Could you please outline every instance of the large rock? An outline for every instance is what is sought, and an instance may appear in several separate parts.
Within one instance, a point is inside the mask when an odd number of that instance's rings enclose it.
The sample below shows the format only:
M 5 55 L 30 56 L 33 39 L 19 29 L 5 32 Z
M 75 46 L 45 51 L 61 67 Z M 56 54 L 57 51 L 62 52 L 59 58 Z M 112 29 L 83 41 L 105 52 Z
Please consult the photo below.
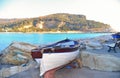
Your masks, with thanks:
M 102 49 L 103 48 L 103 44 L 105 44 L 107 42 L 113 42 L 113 39 L 111 35 L 102 35 L 104 36 L 93 37 L 95 38 L 82 39 L 78 40 L 80 43 L 81 45 L 81 43 L 86 45 L 86 49 Z
M 106 35 L 100 36 L 93 38 L 95 42 L 96 40 L 99 41 L 101 43 L 109 42 L 109 41 L 113 40 L 113 37 L 111 35 L 110 33 L 110 35 Z
M 0 57 L 1 63 L 6 63 L 4 64 L 8 63 L 6 64 L 12 64 L 19 65 L 25 63 L 26 63 L 30 60 L 32 59 L 31 54 L 31 50 L 37 47 L 37 46 L 29 44 L 29 43 L 18 42 L 14 42 L 10 44 L 6 49 L 1 52 L 4 54 Z
M 27 43 L 23 42 L 15 42 L 11 43 L 5 50 L 4 49 L 2 53 L 5 52 L 3 53 L 8 53 L 10 51 L 15 50 L 19 50 L 25 52 L 31 52 L 31 49 L 33 49 L 37 47 L 37 46 Z
M 112 55 L 106 54 L 99 54 L 91 53 L 86 51 L 82 51 L 81 53 L 81 57 L 83 65 L 83 66 L 90 67 L 88 68 L 93 69 L 105 71 L 120 71 L 120 58 L 116 57 Z

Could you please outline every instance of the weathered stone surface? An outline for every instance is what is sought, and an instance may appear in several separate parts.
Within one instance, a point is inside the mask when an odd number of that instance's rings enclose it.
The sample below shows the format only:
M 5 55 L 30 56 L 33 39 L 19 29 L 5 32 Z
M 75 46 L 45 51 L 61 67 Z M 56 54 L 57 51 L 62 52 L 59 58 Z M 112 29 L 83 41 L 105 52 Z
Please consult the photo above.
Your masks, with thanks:
M 31 52 L 31 49 L 33 49 L 37 47 L 37 46 L 27 43 L 21 42 L 15 42 L 11 43 L 5 50 L 3 50 L 4 53 L 8 53 L 10 51 L 15 50 L 19 50 L 25 52 Z
M 102 43 L 104 43 L 108 41 L 113 40 L 113 37 L 111 35 L 110 33 L 110 35 L 105 35 L 96 37 L 94 38 L 95 42 L 96 40 Z
M 91 53 L 86 51 L 82 51 L 81 53 L 81 57 L 83 65 L 83 66 L 90 67 L 88 68 L 93 69 L 105 71 L 120 71 L 120 58 L 116 57 L 112 55 L 106 54 L 99 54 Z
M 0 71 L 0 78 L 5 78 L 18 73 L 29 69 L 30 68 L 35 66 L 36 64 L 36 62 L 32 61 L 27 65 L 25 66 L 19 65 L 21 66 L 14 66 L 7 68 L 2 68 Z
M 86 41 L 85 45 L 86 43 L 86 49 L 101 49 L 102 47 L 102 46 L 99 42 L 87 41 Z
M 113 42 L 114 41 L 111 35 L 102 35 L 104 36 L 99 36 L 94 38 L 82 39 L 78 40 L 80 44 L 81 44 L 81 43 L 86 45 L 86 49 L 102 49 L 104 44 L 107 42 Z
M 37 46 L 29 44 L 29 43 L 18 42 L 14 42 L 10 44 L 6 49 L 1 52 L 4 54 L 0 57 L 1 63 L 6 63 L 4 64 L 8 63 L 6 64 L 12 64 L 19 65 L 25 63 L 26 63 L 30 60 L 32 59 L 31 54 L 31 50 L 37 47 Z

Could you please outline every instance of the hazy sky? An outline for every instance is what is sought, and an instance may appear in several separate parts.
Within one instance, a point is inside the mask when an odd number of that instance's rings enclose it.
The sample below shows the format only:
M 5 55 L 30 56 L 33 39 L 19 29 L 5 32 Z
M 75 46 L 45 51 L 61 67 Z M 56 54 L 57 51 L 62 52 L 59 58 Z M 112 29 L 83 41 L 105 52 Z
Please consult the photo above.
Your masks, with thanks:
M 115 29 L 120 31 L 120 0 L 0 0 L 0 18 L 17 18 L 36 17 L 50 14 L 57 13 L 64 13 L 79 14 L 86 15 L 87 19 L 92 20 L 98 21 L 109 24 Z

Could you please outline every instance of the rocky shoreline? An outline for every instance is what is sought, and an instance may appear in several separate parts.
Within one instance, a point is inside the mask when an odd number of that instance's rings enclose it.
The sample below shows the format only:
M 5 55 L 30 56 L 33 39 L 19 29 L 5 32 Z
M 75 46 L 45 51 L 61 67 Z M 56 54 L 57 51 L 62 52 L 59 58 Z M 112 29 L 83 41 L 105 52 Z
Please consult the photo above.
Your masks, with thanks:
M 119 72 L 120 70 L 120 49 L 117 49 L 117 53 L 114 53 L 112 50 L 109 54 L 108 52 L 108 48 L 107 45 L 113 42 L 112 36 L 110 35 L 106 35 L 104 36 L 97 37 L 93 38 L 85 39 L 80 39 L 78 40 L 80 44 L 80 58 L 82 62 L 84 68 L 85 67 L 89 67 L 87 68 L 103 71 L 115 71 Z M 2 78 L 11 76 L 17 73 L 24 72 L 22 71 L 28 70 L 32 67 L 35 67 L 37 65 L 35 61 L 34 62 L 31 56 L 31 50 L 37 47 L 38 47 L 38 46 L 27 43 L 19 42 L 14 42 L 10 44 L 6 49 L 1 52 L 2 54 L 0 56 L 0 77 L 2 77 Z

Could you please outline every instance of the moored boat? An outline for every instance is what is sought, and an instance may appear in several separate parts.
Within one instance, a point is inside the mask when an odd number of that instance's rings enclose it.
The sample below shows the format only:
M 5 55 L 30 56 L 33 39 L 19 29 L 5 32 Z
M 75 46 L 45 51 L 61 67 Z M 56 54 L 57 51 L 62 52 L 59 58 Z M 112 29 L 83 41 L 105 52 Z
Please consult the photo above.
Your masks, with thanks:
M 76 59 L 79 53 L 79 43 L 77 41 L 68 39 L 66 39 L 61 41 L 60 41 L 50 45 L 45 46 L 45 47 L 33 49 L 31 52 L 33 54 L 31 54 L 34 60 L 35 59 L 39 59 L 41 60 L 40 63 L 40 76 L 44 75 L 45 73 L 53 69 L 58 68 L 65 65 L 69 63 L 75 59 Z

